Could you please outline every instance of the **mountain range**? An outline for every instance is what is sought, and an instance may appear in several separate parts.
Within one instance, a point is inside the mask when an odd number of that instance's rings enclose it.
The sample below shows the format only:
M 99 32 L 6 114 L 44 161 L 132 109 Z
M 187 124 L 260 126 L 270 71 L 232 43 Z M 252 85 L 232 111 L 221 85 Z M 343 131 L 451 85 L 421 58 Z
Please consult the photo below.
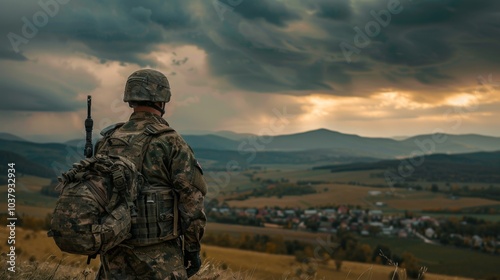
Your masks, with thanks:
M 229 160 L 236 160 L 242 167 L 251 164 L 303 164 L 313 166 L 333 164 L 346 164 L 360 162 L 374 162 L 384 159 L 394 159 L 408 157 L 415 153 L 424 154 L 430 153 L 449 154 L 500 151 L 500 137 L 495 137 L 472 134 L 460 135 L 443 134 L 439 135 L 420 135 L 399 140 L 388 138 L 374 138 L 342 133 L 325 129 L 319 129 L 301 133 L 272 136 L 261 136 L 250 134 L 242 134 L 226 131 L 203 135 L 183 135 L 184 140 L 193 148 L 198 159 L 214 163 L 213 167 L 224 167 Z M 82 158 L 83 144 L 82 139 L 73 140 L 62 143 L 33 143 L 8 133 L 0 133 L 0 150 L 13 152 L 36 164 L 48 167 L 55 170 L 61 170 Z
M 483 151 L 500 151 L 500 137 L 496 137 L 471 134 L 462 135 L 440 134 L 419 135 L 401 140 L 397 140 L 390 138 L 374 138 L 342 133 L 325 129 L 319 129 L 306 132 L 294 134 L 262 137 L 250 134 L 237 138 L 233 134 L 233 139 L 214 134 L 202 135 L 189 135 L 183 136 L 195 151 L 199 149 L 228 150 L 238 151 L 243 153 L 248 150 L 292 152 L 312 150 L 322 150 L 344 156 L 357 156 L 389 159 L 409 156 L 413 151 L 420 151 L 424 153 L 443 153 L 447 154 L 464 153 Z

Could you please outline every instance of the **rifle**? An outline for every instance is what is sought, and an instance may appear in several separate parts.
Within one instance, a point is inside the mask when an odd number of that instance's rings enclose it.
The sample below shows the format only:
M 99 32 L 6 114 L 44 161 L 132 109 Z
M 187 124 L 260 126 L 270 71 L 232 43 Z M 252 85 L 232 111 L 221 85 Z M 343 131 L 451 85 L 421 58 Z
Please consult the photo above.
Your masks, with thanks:
M 91 117 L 91 97 L 92 96 L 88 95 L 87 100 L 87 118 L 85 121 L 86 138 L 86 142 L 84 152 L 85 157 L 88 158 L 92 157 L 93 155 L 92 133 L 93 125 L 93 121 Z

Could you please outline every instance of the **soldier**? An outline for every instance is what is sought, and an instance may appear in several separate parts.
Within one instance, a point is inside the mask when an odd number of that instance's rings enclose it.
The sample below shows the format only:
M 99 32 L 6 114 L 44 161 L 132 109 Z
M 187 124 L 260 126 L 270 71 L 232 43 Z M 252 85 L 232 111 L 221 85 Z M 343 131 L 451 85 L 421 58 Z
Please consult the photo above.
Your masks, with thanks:
M 107 153 L 115 145 L 129 143 L 131 139 L 145 132 L 150 135 L 148 142 L 143 143 L 143 161 L 138 166 L 148 183 L 157 193 L 149 193 L 147 200 L 141 207 L 140 201 L 136 202 L 138 210 L 138 216 L 132 224 L 132 238 L 113 248 L 101 257 L 101 265 L 96 279 L 187 279 L 196 273 L 201 267 L 200 250 L 200 241 L 203 235 L 206 222 L 206 218 L 203 207 L 203 201 L 207 189 L 202 170 L 191 149 L 180 135 L 176 133 L 162 117 L 165 111 L 165 103 L 169 102 L 171 95 L 169 82 L 163 74 L 154 70 L 146 69 L 137 71 L 130 75 L 125 86 L 124 99 L 133 110 L 128 123 L 114 125 L 100 133 L 104 136 L 96 145 L 96 153 Z M 172 208 L 176 209 L 164 209 L 165 215 L 150 210 L 150 202 L 158 200 L 157 207 Z M 167 202 L 166 190 L 172 190 L 176 197 L 175 203 Z M 178 225 L 174 215 L 179 215 Z M 166 201 L 161 201 L 163 196 Z

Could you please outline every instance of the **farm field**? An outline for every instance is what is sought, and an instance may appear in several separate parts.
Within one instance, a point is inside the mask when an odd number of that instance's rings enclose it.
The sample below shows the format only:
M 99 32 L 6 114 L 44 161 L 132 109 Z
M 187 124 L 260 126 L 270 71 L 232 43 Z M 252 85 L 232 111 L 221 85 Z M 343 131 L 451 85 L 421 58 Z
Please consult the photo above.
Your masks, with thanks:
M 356 172 L 345 172 L 343 179 L 328 180 L 338 182 L 344 179 L 346 183 L 328 183 L 312 185 L 319 193 L 299 196 L 267 197 L 252 198 L 244 201 L 228 201 L 229 206 L 242 207 L 284 206 L 304 208 L 336 204 L 350 204 L 372 209 L 377 208 L 387 213 L 401 213 L 406 209 L 418 212 L 423 209 L 437 207 L 462 208 L 491 205 L 498 209 L 500 202 L 486 199 L 472 198 L 449 199 L 445 194 L 426 191 L 415 191 L 404 189 L 396 189 L 390 194 L 390 188 L 378 188 L 347 184 L 350 176 L 356 176 Z M 407 250 L 413 254 L 434 273 L 451 273 L 455 275 L 476 275 L 480 272 L 494 273 L 498 257 L 472 251 L 448 247 L 437 247 L 425 244 L 417 240 L 405 239 L 385 239 L 381 237 L 363 239 L 359 241 L 369 243 L 373 248 L 378 244 L 387 244 L 396 252 L 401 253 Z M 29 176 L 19 178 L 19 186 L 16 190 L 16 212 L 20 215 L 24 214 L 41 218 L 52 212 L 56 199 L 41 195 L 39 191 L 41 187 L 49 183 L 50 180 Z M 69 265 L 83 264 L 86 259 L 61 254 L 50 239 L 44 236 L 45 233 L 33 234 L 25 234 L 19 228 L 19 236 L 23 258 L 29 259 L 32 255 L 38 261 L 43 261 L 53 255 L 59 259 L 64 258 Z M 314 243 L 320 235 L 308 232 L 298 232 L 287 230 L 211 223 L 207 224 L 207 232 L 216 233 L 228 233 L 232 235 L 238 235 L 242 233 L 250 233 L 282 236 L 286 239 L 292 239 Z M 250 271 L 254 276 L 273 275 L 280 279 L 283 275 L 273 274 L 288 263 L 280 259 L 274 268 L 266 268 L 260 272 L 254 267 L 245 267 L 233 257 L 224 257 L 225 248 L 206 246 L 208 259 L 219 254 L 217 259 L 213 259 L 214 262 L 224 262 L 234 271 Z M 287 170 L 285 171 L 266 171 L 258 174 L 265 174 L 272 179 L 285 178 L 291 180 L 325 180 L 332 175 L 324 170 L 301 170 L 295 171 Z M 251 181 L 249 177 L 241 174 L 230 178 L 228 189 L 235 189 L 244 184 L 250 189 L 255 185 L 260 186 L 259 182 Z M 467 215 L 482 217 L 489 220 L 500 220 L 500 215 Z M 383 277 L 373 272 L 371 279 L 387 279 L 388 272 L 380 273 Z M 370 175 L 362 171 L 359 177 L 370 181 Z M 375 202 L 384 202 L 387 206 L 375 207 Z M 381 191 L 377 196 L 370 195 L 368 191 Z M 3 199 L 0 204 L 1 209 L 8 209 Z M 269 257 L 266 262 L 270 267 L 274 259 Z M 346 279 L 347 274 L 339 274 L 340 279 Z M 360 265 L 366 269 L 365 264 L 352 263 L 353 266 Z M 326 268 L 326 273 L 338 273 Z M 462 216 L 462 215 L 443 214 L 442 216 Z M 6 244 L 1 247 L 2 252 L 6 251 Z M 441 216 L 440 214 L 426 214 L 425 215 Z M 320 265 L 318 273 L 324 270 Z M 6 197 L 5 190 L 0 195 Z M 349 277 L 356 275 L 352 271 Z M 93 265 L 99 261 L 93 260 Z M 251 254 L 256 252 L 244 252 Z
M 275 166 L 265 170 L 259 171 L 254 174 L 254 178 L 259 178 L 263 180 L 269 179 L 276 180 L 283 178 L 289 179 L 291 182 L 302 181 L 325 181 L 323 182 L 353 183 L 369 185 L 377 185 L 389 188 L 389 186 L 384 177 L 379 175 L 383 174 L 387 170 L 382 169 L 357 171 L 331 172 L 327 169 L 320 169 L 314 170 L 310 168 L 297 169 L 279 169 Z M 433 184 L 436 184 L 441 189 L 466 186 L 470 189 L 483 189 L 488 188 L 491 186 L 500 187 L 500 184 L 480 183 L 448 182 L 432 181 L 424 181 L 414 182 L 408 181 L 408 185 L 419 185 L 425 189 L 430 189 Z
M 272 280 L 293 279 L 296 270 L 300 268 L 307 269 L 303 265 L 295 261 L 294 256 L 275 255 L 204 245 L 201 253 L 206 256 L 203 262 L 227 266 L 222 279 L 267 279 Z M 45 232 L 40 231 L 36 232 L 17 228 L 16 233 L 17 240 L 16 245 L 20 258 L 16 261 L 21 265 L 26 265 L 29 260 L 38 262 L 38 267 L 49 266 L 61 261 L 61 267 L 55 274 L 55 279 L 62 279 L 67 274 L 79 274 L 87 268 L 96 271 L 99 265 L 98 259 L 92 261 L 89 267 L 85 263 L 86 257 L 61 253 L 52 240 L 46 236 Z M 316 264 L 317 275 L 315 279 L 388 279 L 389 273 L 395 268 L 388 266 L 344 262 L 340 271 L 335 271 L 334 264 L 331 260 L 326 264 Z M 464 280 L 469 278 L 464 278 L 428 273 L 425 279 L 432 280 Z M 0 232 L 2 239 L 6 237 L 7 231 L 4 227 Z M 7 248 L 3 243 L 0 248 L 4 252 Z M 24 269 L 19 267 L 20 271 Z
M 306 208 L 321 206 L 345 204 L 359 205 L 365 208 L 380 208 L 375 206 L 375 202 L 383 202 L 387 205 L 382 208 L 384 211 L 395 212 L 403 210 L 409 210 L 416 211 L 426 209 L 441 208 L 458 209 L 462 208 L 484 206 L 496 206 L 500 205 L 500 201 L 478 198 L 463 197 L 459 199 L 450 199 L 445 194 L 426 191 L 411 191 L 404 189 L 394 189 L 394 192 L 387 188 L 366 187 L 353 185 L 332 183 L 315 185 L 314 188 L 319 192 L 312 194 L 308 194 L 300 196 L 266 197 L 254 197 L 244 200 L 231 200 L 226 202 L 233 207 L 260 207 L 271 206 Z M 375 196 L 368 193 L 371 191 L 378 191 L 381 193 Z
M 14 193 L 16 201 L 16 208 L 15 212 L 20 216 L 24 214 L 39 218 L 43 218 L 48 214 L 52 212 L 57 199 L 53 197 L 45 196 L 40 193 L 42 187 L 50 184 L 50 179 L 42 178 L 34 176 L 24 176 L 20 177 L 17 177 L 15 193 Z M 7 186 L 5 185 L 0 186 L 0 196 L 5 199 L 0 199 L 0 213 L 5 213 L 8 207 L 6 197 L 7 199 Z
M 332 173 L 326 170 L 297 170 L 293 171 L 267 170 L 254 174 L 254 178 L 278 180 L 284 178 L 293 181 L 302 180 L 321 181 L 330 182 L 325 184 L 312 185 L 318 193 L 299 196 L 267 197 L 255 197 L 245 200 L 227 200 L 228 206 L 239 207 L 257 207 L 272 206 L 306 208 L 312 207 L 344 204 L 359 205 L 365 208 L 379 208 L 385 212 L 398 213 L 405 210 L 418 211 L 426 209 L 440 208 L 457 209 L 484 206 L 500 207 L 500 202 L 483 198 L 462 197 L 458 199 L 451 199 L 442 193 L 435 193 L 428 191 L 414 191 L 405 189 L 372 187 L 353 185 L 352 180 L 375 183 L 380 178 L 371 178 L 368 171 Z M 51 180 L 32 176 L 18 177 L 16 193 L 16 205 L 18 214 L 24 214 L 40 217 L 45 217 L 47 213 L 51 213 L 55 204 L 56 198 L 41 195 L 39 191 L 41 187 L 49 184 Z M 248 175 L 239 172 L 239 174 L 226 177 L 224 188 L 213 188 L 217 191 L 212 197 L 220 198 L 229 197 L 229 193 L 233 191 L 243 191 L 261 187 L 259 182 L 251 181 Z M 206 174 L 207 180 L 214 187 L 215 181 L 211 174 Z M 7 209 L 6 200 L 1 200 L 0 205 L 1 209 Z M 382 207 L 375 206 L 376 201 L 387 204 Z M 375 196 L 368 193 L 372 191 L 379 191 L 380 195 Z M 497 220 L 489 215 L 485 215 L 488 220 Z M 0 195 L 6 196 L 6 191 L 1 191 Z M 216 172 L 214 176 L 220 176 Z M 477 187 L 474 184 L 468 184 Z

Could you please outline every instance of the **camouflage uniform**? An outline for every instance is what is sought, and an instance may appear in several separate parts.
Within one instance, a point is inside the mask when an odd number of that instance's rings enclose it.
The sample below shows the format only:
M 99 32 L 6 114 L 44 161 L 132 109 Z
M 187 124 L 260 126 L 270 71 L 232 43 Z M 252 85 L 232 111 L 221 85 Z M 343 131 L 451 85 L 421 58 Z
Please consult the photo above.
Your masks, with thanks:
M 181 232 L 184 237 L 184 250 L 188 252 L 200 252 L 200 241 L 203 235 L 206 222 L 206 218 L 203 207 L 203 201 L 206 190 L 206 185 L 200 165 L 196 160 L 191 149 L 177 132 L 172 131 L 157 136 L 152 139 L 145 153 L 142 168 L 142 172 L 151 186 L 158 187 L 173 188 L 179 199 L 178 206 Z M 102 258 L 102 262 L 97 279 L 188 279 L 184 265 L 182 241 L 178 238 L 158 244 L 147 246 L 130 246 L 125 243 L 117 246 L 106 253 Z M 167 122 L 161 117 L 149 112 L 134 112 L 131 116 L 129 121 L 122 126 L 106 133 L 122 139 L 143 133 L 147 125 L 160 123 L 168 126 Z M 106 144 L 101 140 L 96 145 L 96 154 L 106 150 Z

